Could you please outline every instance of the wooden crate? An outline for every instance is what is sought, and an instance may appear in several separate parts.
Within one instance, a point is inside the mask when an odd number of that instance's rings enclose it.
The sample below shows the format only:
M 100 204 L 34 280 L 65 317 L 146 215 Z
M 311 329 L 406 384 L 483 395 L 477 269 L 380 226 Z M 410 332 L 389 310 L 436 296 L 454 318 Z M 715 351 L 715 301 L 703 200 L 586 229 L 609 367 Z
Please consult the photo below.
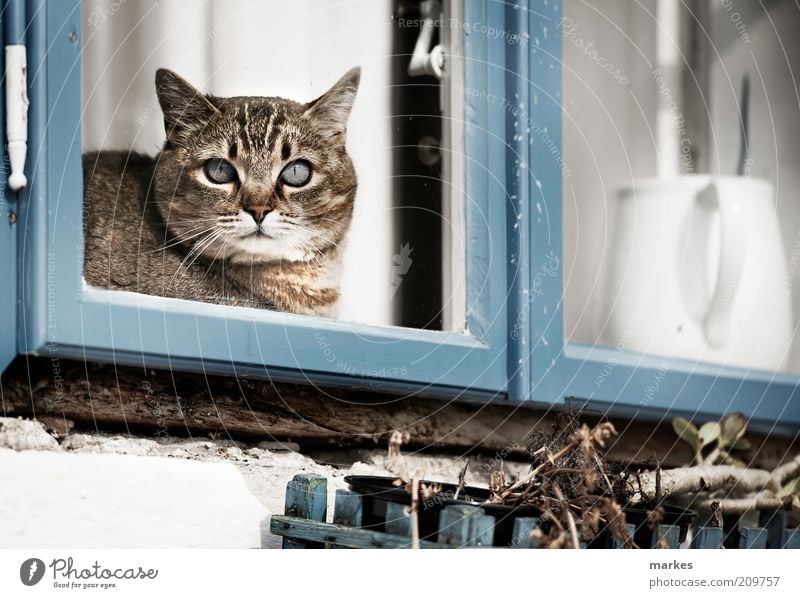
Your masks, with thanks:
M 314 474 L 298 474 L 288 483 L 285 501 L 285 515 L 271 516 L 269 528 L 271 533 L 283 537 L 283 549 L 333 548 L 411 548 L 411 519 L 406 506 L 394 503 L 389 504 L 383 526 L 385 532 L 362 528 L 363 499 L 360 494 L 347 490 L 337 490 L 332 523 L 327 521 L 327 479 Z M 721 527 L 703 526 L 696 528 L 690 546 L 693 549 L 731 548 L 800 548 L 800 528 L 786 529 L 786 512 L 762 513 L 760 523 L 763 527 L 745 527 L 726 538 Z M 495 520 L 478 507 L 466 506 L 446 506 L 440 516 L 439 532 L 436 541 L 420 541 L 420 548 L 460 548 L 491 547 Z M 511 548 L 537 548 L 536 542 L 530 537 L 533 530 L 539 527 L 540 521 L 535 516 L 515 519 Z M 663 537 L 667 548 L 679 548 L 679 529 L 675 526 L 661 525 L 653 536 L 652 545 L 643 548 L 657 548 L 658 537 Z M 605 548 L 622 548 L 622 543 L 612 537 Z M 628 531 L 632 538 L 635 531 L 633 524 L 628 524 Z

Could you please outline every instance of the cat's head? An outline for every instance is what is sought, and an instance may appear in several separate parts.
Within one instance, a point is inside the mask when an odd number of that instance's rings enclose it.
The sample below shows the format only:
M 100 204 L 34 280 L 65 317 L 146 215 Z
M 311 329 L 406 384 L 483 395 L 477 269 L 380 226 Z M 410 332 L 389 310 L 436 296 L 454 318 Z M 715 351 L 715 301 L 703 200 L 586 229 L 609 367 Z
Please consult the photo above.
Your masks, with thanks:
M 164 117 L 167 140 L 156 164 L 155 201 L 172 234 L 206 256 L 238 262 L 309 261 L 341 245 L 350 223 L 357 183 L 355 171 L 345 147 L 347 121 L 359 86 L 360 69 L 354 67 L 317 100 L 304 104 L 276 97 L 215 97 L 204 94 L 173 72 L 161 68 L 156 75 L 156 89 Z

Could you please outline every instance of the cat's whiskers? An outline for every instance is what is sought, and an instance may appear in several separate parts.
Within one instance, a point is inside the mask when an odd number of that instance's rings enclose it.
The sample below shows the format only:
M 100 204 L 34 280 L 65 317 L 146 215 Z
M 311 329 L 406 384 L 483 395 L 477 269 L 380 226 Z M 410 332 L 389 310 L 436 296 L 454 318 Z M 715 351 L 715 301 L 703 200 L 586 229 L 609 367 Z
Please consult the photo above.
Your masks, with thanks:
M 214 226 L 209 227 L 196 227 L 182 234 L 185 235 L 191 233 L 188 237 L 180 235 L 173 237 L 173 241 L 166 245 L 161 246 L 145 253 L 156 253 L 186 242 L 213 230 Z M 194 233 L 199 228 L 201 232 Z
M 208 268 L 200 279 L 201 281 L 205 279 L 211 270 L 214 264 L 220 255 L 220 253 L 224 250 L 228 243 L 233 237 L 229 234 L 224 240 L 214 257 L 211 261 Z
M 213 244 L 225 231 L 215 227 L 206 238 L 202 239 L 194 245 L 181 262 L 170 280 L 170 285 L 181 272 L 181 270 L 188 272 L 197 259 L 202 255 L 205 250 Z M 186 263 L 191 257 L 191 261 L 187 264 Z

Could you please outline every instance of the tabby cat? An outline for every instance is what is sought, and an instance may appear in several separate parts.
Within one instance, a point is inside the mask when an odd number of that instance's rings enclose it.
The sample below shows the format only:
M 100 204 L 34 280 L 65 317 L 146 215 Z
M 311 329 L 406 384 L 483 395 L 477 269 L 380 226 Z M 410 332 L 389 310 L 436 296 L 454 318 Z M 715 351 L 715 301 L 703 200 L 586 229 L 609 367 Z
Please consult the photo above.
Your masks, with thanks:
M 307 105 L 276 97 L 216 97 L 201 93 L 174 72 L 161 68 L 156 75 L 157 96 L 164 116 L 166 143 L 155 158 L 128 152 L 99 152 L 84 155 L 85 199 L 84 203 L 85 279 L 92 286 L 239 306 L 254 306 L 304 314 L 334 316 L 338 299 L 341 249 L 352 215 L 357 185 L 355 170 L 345 147 L 347 121 L 359 86 L 360 68 L 348 71 L 327 93 Z

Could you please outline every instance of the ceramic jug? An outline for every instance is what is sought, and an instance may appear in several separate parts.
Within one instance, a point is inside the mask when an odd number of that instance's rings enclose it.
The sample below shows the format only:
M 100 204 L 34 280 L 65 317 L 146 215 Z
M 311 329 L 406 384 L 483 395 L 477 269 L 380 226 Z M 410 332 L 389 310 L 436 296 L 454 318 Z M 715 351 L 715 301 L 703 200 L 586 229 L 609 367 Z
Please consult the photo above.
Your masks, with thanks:
M 598 326 L 600 342 L 625 350 L 752 369 L 779 370 L 785 367 L 791 348 L 793 319 L 788 269 L 777 218 L 772 185 L 767 181 L 742 177 L 688 176 L 638 181 L 619 192 L 606 271 L 604 306 Z

